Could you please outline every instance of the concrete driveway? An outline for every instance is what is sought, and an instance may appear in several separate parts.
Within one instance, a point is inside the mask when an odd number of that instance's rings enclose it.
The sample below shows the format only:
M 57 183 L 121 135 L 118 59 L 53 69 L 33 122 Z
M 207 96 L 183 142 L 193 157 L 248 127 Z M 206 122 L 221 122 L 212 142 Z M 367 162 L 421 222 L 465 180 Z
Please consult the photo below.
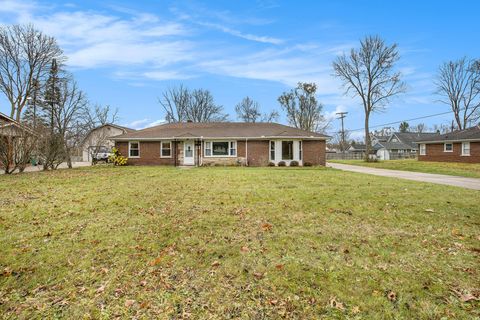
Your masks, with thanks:
M 348 171 L 381 176 L 404 179 L 438 184 L 454 186 L 476 190 L 480 190 L 480 179 L 437 174 L 424 173 L 404 171 L 374 168 L 334 163 L 327 163 L 327 166 L 333 168 Z
M 43 170 L 43 167 L 40 165 L 36 165 L 38 166 L 30 166 L 26 167 L 24 172 L 38 172 Z M 89 166 L 91 166 L 91 162 L 73 162 L 72 164 L 73 168 Z M 68 168 L 67 164 L 65 163 L 63 163 L 59 165 L 58 169 L 64 169 Z M 0 169 L 0 174 L 4 174 L 4 171 Z M 15 171 L 15 173 L 18 173 L 18 171 Z

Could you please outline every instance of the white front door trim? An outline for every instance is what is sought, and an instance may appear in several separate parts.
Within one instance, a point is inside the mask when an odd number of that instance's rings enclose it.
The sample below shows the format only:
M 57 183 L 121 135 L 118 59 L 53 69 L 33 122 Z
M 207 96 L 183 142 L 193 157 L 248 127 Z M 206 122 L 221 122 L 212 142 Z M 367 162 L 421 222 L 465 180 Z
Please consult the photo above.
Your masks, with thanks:
M 186 165 L 194 165 L 195 163 L 195 144 L 193 140 L 189 141 L 185 141 L 184 144 L 184 159 L 183 164 Z

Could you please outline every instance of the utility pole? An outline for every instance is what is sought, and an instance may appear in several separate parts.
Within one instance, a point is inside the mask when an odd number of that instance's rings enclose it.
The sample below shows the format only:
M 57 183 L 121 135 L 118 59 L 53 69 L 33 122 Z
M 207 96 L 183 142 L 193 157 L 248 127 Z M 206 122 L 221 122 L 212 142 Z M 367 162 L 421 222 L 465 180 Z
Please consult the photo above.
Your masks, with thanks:
M 348 113 L 349 112 L 337 112 L 336 114 L 340 116 L 336 119 L 340 119 L 341 121 L 341 127 L 342 127 L 341 131 L 342 139 L 341 148 L 342 154 L 345 150 L 344 151 L 345 145 L 345 138 L 344 123 L 344 119 Z

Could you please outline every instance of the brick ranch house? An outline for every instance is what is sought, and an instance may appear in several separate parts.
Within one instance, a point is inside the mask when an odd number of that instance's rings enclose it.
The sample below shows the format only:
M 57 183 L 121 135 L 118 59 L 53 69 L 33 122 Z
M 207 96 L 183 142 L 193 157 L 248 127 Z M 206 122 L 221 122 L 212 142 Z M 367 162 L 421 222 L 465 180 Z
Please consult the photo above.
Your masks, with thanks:
M 419 145 L 418 152 L 418 160 L 423 161 L 455 162 L 476 163 L 480 163 L 480 125 L 463 130 L 455 131 L 445 134 L 435 136 L 417 141 Z
M 128 163 L 135 165 L 163 165 L 186 166 L 229 165 L 266 166 L 270 163 L 277 165 L 283 160 L 288 167 L 294 160 L 300 165 L 325 165 L 326 143 L 328 136 L 314 132 L 310 132 L 275 123 L 236 123 L 232 122 L 204 123 L 170 123 L 111 137 L 121 154 L 128 157 Z

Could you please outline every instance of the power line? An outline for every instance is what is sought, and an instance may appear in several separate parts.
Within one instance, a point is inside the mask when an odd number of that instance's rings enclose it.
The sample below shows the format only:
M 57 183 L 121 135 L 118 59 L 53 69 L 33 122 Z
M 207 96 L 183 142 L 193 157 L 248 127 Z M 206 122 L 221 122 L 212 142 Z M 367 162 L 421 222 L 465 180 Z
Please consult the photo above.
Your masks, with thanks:
M 399 124 L 403 122 L 407 122 L 412 121 L 419 120 L 432 117 L 449 114 L 455 112 L 452 110 L 449 111 L 435 114 L 428 115 L 410 119 L 396 121 L 394 122 L 387 123 L 371 126 L 369 126 L 369 129 L 388 126 L 390 125 Z M 349 130 L 350 132 L 361 131 L 365 129 L 364 126 L 363 128 L 353 129 L 354 130 Z M 466 108 L 462 108 L 457 111 L 462 111 Z M 333 133 L 335 132 L 330 132 Z

